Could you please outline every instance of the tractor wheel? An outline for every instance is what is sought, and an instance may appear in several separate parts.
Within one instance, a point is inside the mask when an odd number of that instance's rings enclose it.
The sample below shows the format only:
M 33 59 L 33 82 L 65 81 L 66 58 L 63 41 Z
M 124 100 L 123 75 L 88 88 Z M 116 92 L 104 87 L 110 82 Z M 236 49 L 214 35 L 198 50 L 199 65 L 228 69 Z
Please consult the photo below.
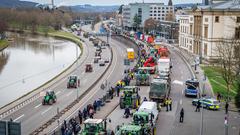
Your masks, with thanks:
M 52 105 L 53 104 L 53 100 L 51 98 L 49 101 L 49 105 Z
M 45 105 L 45 101 L 43 99 L 42 104 L 43 105 Z

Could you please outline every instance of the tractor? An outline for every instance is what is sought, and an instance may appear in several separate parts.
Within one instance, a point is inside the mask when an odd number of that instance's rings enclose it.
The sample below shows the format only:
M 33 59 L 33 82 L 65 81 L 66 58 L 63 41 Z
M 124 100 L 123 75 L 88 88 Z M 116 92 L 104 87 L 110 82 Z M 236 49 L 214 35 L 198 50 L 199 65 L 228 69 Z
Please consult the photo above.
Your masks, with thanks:
M 140 96 L 138 93 L 139 89 L 139 87 L 133 86 L 126 86 L 122 88 L 121 91 L 120 104 L 120 108 L 123 109 L 127 107 L 134 109 L 136 109 L 140 104 L 141 97 Z
M 145 85 L 149 86 L 150 84 L 150 76 L 149 72 L 154 69 L 152 68 L 154 67 L 140 67 L 139 69 L 138 67 L 138 72 L 136 74 L 136 86 Z
M 84 127 L 81 133 L 81 135 L 103 135 L 107 134 L 108 131 L 106 129 L 107 127 L 106 120 L 98 119 L 88 119 L 84 121 Z
M 79 81 L 78 76 L 74 75 L 71 76 L 67 78 L 70 79 L 68 81 L 67 88 L 77 88 L 80 84 L 80 79 Z
M 51 105 L 56 102 L 57 99 L 54 91 L 47 91 L 43 99 L 42 104 L 43 105 Z
M 91 64 L 86 64 L 85 72 L 92 72 L 93 70 L 93 68 Z

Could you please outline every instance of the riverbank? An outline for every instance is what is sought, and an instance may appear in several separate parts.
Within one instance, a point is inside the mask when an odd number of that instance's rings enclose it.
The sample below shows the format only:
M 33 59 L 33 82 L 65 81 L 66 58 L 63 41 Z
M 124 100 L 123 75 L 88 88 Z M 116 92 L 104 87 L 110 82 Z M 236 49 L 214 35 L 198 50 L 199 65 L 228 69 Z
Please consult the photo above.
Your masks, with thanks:
M 1 51 L 8 47 L 9 43 L 7 40 L 0 40 L 0 51 Z

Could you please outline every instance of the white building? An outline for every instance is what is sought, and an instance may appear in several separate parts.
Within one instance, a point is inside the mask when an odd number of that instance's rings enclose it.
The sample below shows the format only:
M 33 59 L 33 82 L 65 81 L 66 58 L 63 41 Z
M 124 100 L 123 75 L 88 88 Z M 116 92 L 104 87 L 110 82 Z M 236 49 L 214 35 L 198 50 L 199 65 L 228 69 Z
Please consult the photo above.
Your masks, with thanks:
M 222 39 L 236 38 L 240 38 L 240 3 L 236 2 L 236 0 L 231 1 L 227 1 L 207 6 L 201 6 L 194 9 L 188 11 L 188 15 L 184 15 L 180 16 L 179 40 L 179 46 L 184 49 L 203 58 L 208 60 L 216 58 L 217 54 L 216 51 L 216 47 Z
M 165 21 L 168 15 L 174 14 L 174 7 L 171 5 L 164 5 L 164 3 L 131 3 L 128 5 L 123 6 L 123 26 L 126 27 L 130 28 L 132 27 L 134 23 L 134 19 L 135 15 L 137 15 L 141 21 L 141 23 L 140 27 L 143 27 L 144 25 L 144 23 L 147 19 L 152 18 L 156 20 L 160 20 Z

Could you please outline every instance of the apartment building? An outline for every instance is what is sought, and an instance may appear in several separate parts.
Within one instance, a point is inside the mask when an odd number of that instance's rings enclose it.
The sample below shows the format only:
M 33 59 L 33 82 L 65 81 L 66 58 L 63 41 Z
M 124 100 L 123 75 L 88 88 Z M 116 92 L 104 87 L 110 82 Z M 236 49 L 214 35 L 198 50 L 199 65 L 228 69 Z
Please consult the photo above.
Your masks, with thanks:
M 180 21 L 179 34 L 179 46 L 184 49 L 207 60 L 215 59 L 217 56 L 216 46 L 218 45 L 221 40 L 232 38 L 236 38 L 240 39 L 240 3 L 235 0 L 226 1 L 206 6 L 200 6 L 196 8 L 187 11 L 188 15 L 183 15 L 179 17 Z
M 164 21 L 166 20 L 168 15 L 173 15 L 174 13 L 174 8 L 172 5 L 172 4 L 171 0 L 170 0 L 169 5 L 164 5 L 164 3 L 131 3 L 128 5 L 123 6 L 123 14 L 122 12 L 123 18 L 123 26 L 126 27 L 130 28 L 132 27 L 134 23 L 134 19 L 135 15 L 137 15 L 141 21 L 140 27 L 143 27 L 146 20 L 150 18 L 161 21 L 161 20 Z

